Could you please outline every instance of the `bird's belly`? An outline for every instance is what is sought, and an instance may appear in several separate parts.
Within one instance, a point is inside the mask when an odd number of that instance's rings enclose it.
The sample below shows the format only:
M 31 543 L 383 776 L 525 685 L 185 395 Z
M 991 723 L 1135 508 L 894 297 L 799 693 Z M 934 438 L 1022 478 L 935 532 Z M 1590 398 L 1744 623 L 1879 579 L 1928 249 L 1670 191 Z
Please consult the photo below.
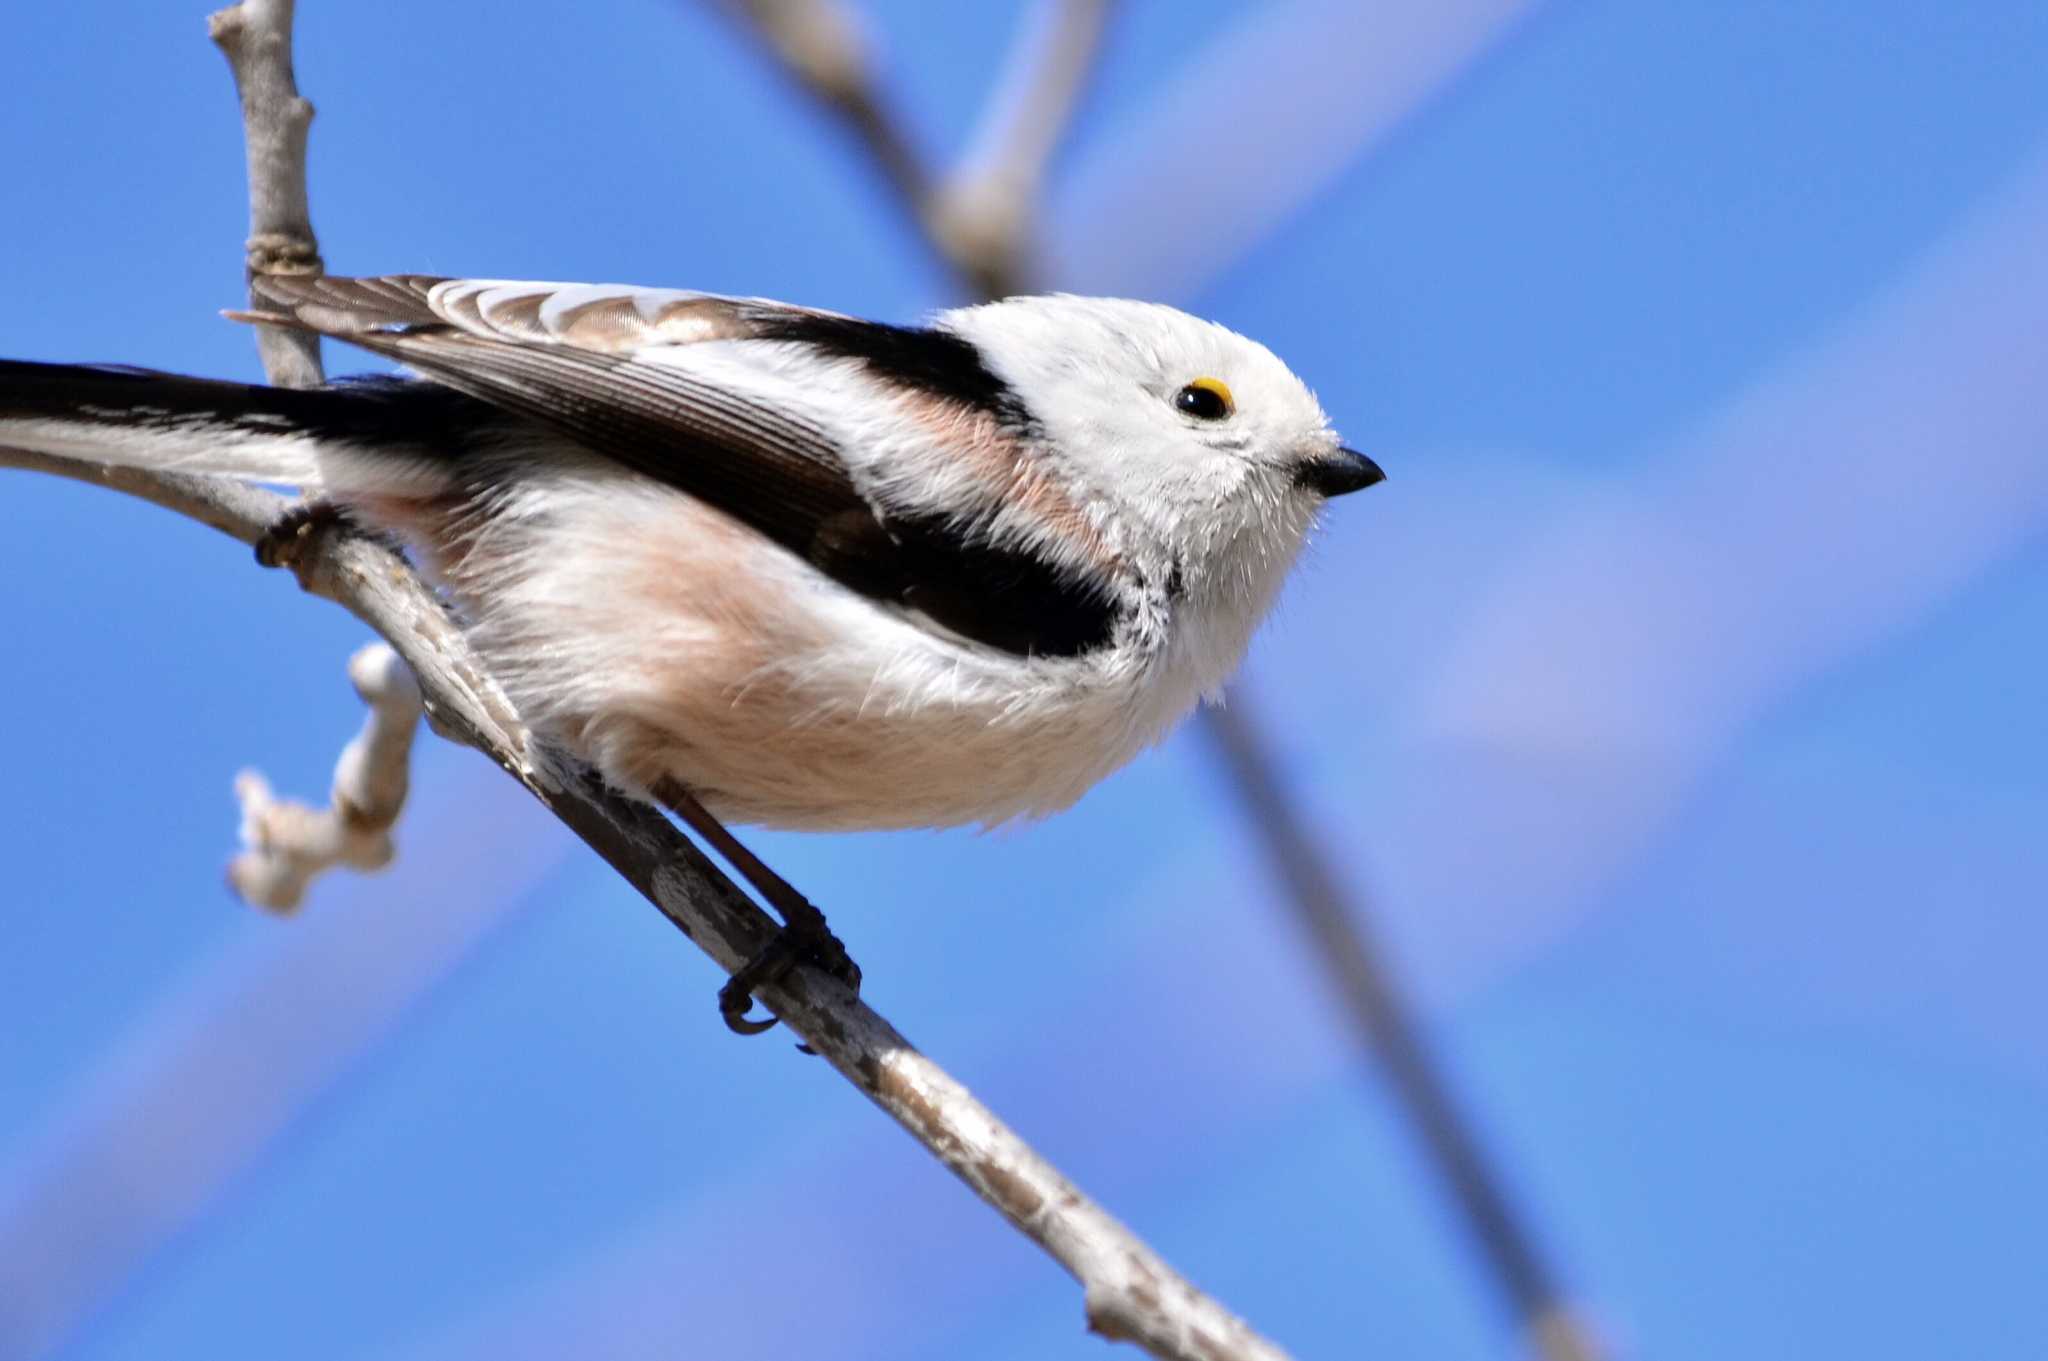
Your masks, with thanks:
M 1109 716 L 1090 713 L 1087 705 L 1070 705 L 1027 721 L 967 707 L 888 716 L 855 713 L 823 720 L 782 722 L 771 708 L 742 704 L 687 733 L 646 733 L 665 772 L 698 791 L 709 807 L 730 821 L 820 830 L 842 830 L 987 824 L 1064 809 L 1142 745 Z
M 1088 684 L 1041 685 L 1021 697 L 993 691 L 936 693 L 907 679 L 902 659 L 878 660 L 861 684 L 849 684 L 845 656 L 795 659 L 771 670 L 716 675 L 679 657 L 655 686 L 614 685 L 587 706 L 563 708 L 537 695 L 523 705 L 538 712 L 543 732 L 584 756 L 618 785 L 649 790 L 665 777 L 679 780 L 725 821 L 814 830 L 844 830 L 987 824 L 1062 810 L 1157 735 L 1124 696 Z M 840 677 L 826 684 L 806 683 L 807 661 Z
M 652 498 L 661 514 L 644 527 L 610 524 L 572 554 L 528 552 L 516 533 L 486 534 L 440 556 L 446 580 L 473 613 L 472 639 L 520 712 L 543 736 L 577 753 L 620 787 L 644 793 L 665 777 L 677 779 L 726 820 L 805 829 L 875 829 L 999 822 L 1063 809 L 1153 739 L 1194 700 L 1175 701 L 1135 672 L 1111 673 L 1100 656 L 1030 662 L 946 639 L 848 592 L 750 531 L 681 497 Z

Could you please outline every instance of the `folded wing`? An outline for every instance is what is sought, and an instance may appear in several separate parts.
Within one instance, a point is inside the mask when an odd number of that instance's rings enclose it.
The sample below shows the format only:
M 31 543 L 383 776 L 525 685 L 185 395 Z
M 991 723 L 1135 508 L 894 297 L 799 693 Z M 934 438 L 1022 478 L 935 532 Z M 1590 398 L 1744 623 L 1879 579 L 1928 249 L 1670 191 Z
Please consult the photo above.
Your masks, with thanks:
M 832 435 L 793 411 L 647 356 L 662 349 L 709 341 L 762 340 L 813 345 L 826 358 L 865 360 L 886 377 L 965 403 L 1003 398 L 964 343 L 944 334 L 889 327 L 766 301 L 679 291 L 395 276 L 367 278 L 266 276 L 257 283 L 260 310 L 238 317 L 324 333 L 401 362 L 438 383 L 548 426 L 602 455 L 714 505 L 868 598 L 904 607 L 969 640 L 1021 655 L 1072 656 L 1108 643 L 1121 611 L 1104 582 L 1015 546 L 1000 546 L 959 518 L 886 505 L 860 488 Z

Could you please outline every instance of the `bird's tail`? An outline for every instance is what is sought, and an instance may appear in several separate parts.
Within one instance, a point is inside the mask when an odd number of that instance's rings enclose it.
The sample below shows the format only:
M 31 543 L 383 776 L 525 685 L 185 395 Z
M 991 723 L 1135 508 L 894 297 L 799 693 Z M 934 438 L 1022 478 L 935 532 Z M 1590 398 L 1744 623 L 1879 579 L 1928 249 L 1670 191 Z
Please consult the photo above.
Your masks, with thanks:
M 400 379 L 360 379 L 309 389 L 289 389 L 189 377 L 133 368 L 0 360 L 0 445 L 103 464 L 216 475 L 295 486 L 310 492 L 425 492 L 445 483 L 449 463 L 476 422 L 472 400 L 433 385 Z

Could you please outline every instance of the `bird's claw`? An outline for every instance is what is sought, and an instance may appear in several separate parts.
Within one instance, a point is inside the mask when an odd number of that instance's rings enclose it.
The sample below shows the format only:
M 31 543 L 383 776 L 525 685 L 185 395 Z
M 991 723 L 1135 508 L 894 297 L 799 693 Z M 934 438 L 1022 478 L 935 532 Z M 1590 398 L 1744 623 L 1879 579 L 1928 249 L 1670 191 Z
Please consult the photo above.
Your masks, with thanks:
M 298 504 L 285 511 L 254 543 L 256 561 L 265 568 L 293 567 L 307 540 L 321 530 L 334 526 L 352 526 L 347 513 L 333 501 L 317 499 Z
M 760 1034 L 778 1023 L 773 1015 L 758 1020 L 749 1016 L 756 988 L 783 980 L 795 966 L 811 966 L 832 976 L 857 993 L 861 982 L 861 971 L 840 940 L 821 923 L 783 926 L 766 946 L 731 976 L 719 993 L 719 1011 L 729 1029 L 743 1035 Z

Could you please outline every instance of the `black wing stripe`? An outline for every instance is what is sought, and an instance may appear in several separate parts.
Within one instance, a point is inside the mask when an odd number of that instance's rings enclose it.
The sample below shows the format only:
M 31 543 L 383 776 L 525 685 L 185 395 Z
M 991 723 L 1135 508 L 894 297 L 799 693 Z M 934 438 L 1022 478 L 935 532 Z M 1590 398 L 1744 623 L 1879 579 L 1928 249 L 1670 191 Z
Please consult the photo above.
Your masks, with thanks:
M 756 337 L 800 343 L 826 356 L 861 361 L 873 374 L 911 390 L 943 397 L 968 407 L 985 411 L 1016 429 L 1031 425 L 1029 411 L 1008 385 L 988 367 L 976 347 L 961 337 L 937 328 L 907 328 L 823 313 L 778 311 L 754 316 Z

